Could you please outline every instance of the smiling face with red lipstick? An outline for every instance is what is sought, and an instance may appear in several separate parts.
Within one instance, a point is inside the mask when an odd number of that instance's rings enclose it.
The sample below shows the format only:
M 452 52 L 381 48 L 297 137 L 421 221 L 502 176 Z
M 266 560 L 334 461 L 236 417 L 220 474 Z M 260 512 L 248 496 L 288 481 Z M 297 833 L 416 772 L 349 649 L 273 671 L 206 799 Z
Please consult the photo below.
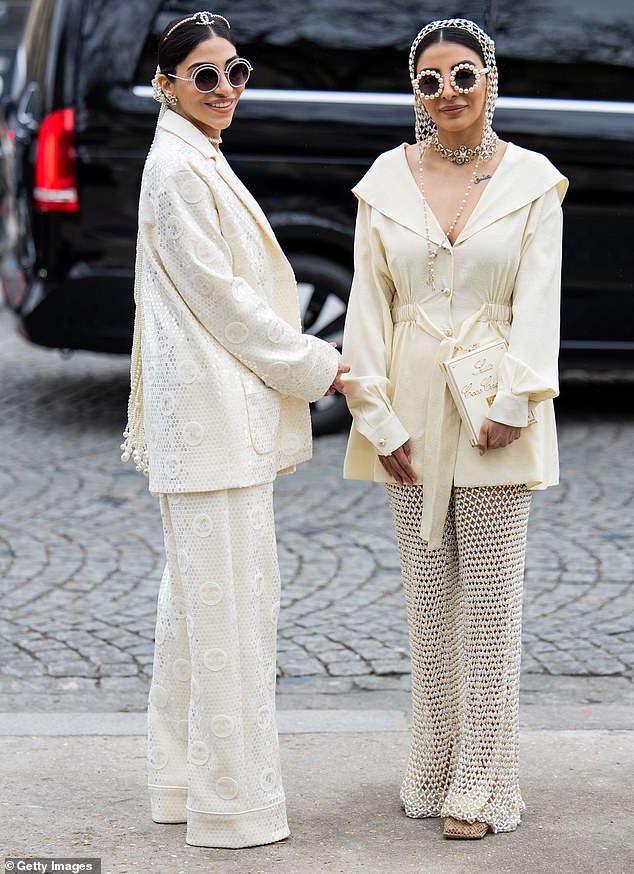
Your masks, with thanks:
M 454 148 L 463 143 L 471 145 L 480 143 L 485 118 L 486 76 L 483 58 L 465 45 L 448 41 L 441 41 L 433 44 L 424 49 L 416 63 L 416 72 L 419 77 L 420 89 L 424 96 L 424 108 L 435 122 L 441 142 L 450 148 Z
M 175 68 L 173 73 L 159 74 L 158 81 L 163 91 L 168 97 L 177 100 L 171 106 L 172 110 L 186 118 L 208 136 L 217 138 L 231 123 L 236 106 L 246 84 L 245 71 L 249 69 L 244 61 L 238 58 L 234 45 L 225 38 L 214 34 L 197 45 Z

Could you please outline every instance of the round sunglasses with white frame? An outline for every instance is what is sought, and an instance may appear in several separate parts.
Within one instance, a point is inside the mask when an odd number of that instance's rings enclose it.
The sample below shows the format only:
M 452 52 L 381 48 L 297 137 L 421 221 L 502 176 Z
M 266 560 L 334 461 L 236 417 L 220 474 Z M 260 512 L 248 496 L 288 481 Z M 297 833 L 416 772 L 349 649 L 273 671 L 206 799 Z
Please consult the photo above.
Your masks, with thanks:
M 464 94 L 472 93 L 478 86 L 482 75 L 491 72 L 492 68 L 486 67 L 479 69 L 472 62 L 463 62 L 454 66 L 449 73 L 449 80 L 452 87 L 456 92 Z M 424 68 L 416 76 L 412 81 L 413 90 L 424 100 L 432 100 L 438 98 L 442 93 L 446 77 L 437 70 Z
M 170 78 L 186 81 L 191 81 L 200 93 L 210 93 L 218 89 L 223 74 L 231 86 L 235 88 L 244 86 L 248 81 L 253 68 L 249 61 L 243 58 L 235 58 L 228 63 L 223 71 L 215 65 L 210 63 L 201 64 L 190 77 L 184 77 L 171 73 L 165 74 Z

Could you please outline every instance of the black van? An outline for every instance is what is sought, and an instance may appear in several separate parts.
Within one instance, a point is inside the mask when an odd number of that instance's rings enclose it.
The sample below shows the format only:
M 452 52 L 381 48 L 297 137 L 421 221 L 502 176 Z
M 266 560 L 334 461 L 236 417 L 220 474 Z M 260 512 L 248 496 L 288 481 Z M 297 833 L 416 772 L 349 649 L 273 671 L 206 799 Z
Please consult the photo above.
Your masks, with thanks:
M 349 190 L 379 153 L 413 137 L 413 116 L 407 69 L 407 50 L 420 25 L 433 18 L 464 16 L 472 17 L 496 38 L 502 96 L 494 119 L 497 132 L 517 144 L 544 152 L 572 181 L 566 202 L 562 338 L 562 354 L 569 362 L 632 358 L 634 350 L 634 60 L 631 0 L 563 0 L 546 4 L 538 0 L 395 1 L 390 4 L 369 0 L 341 4 L 331 0 L 241 1 L 213 9 L 230 17 L 240 51 L 256 68 L 225 141 L 225 154 L 264 208 L 298 275 L 305 329 L 328 339 L 340 340 L 351 276 L 354 199 Z M 124 354 L 129 350 L 133 317 L 132 292 L 137 203 L 142 164 L 152 137 L 158 109 L 150 94 L 158 38 L 169 19 L 192 11 L 192 0 L 33 0 L 17 60 L 9 110 L 16 151 L 16 193 L 20 232 L 17 254 L 2 261 L 5 294 L 25 336 L 37 344 Z M 325 400 L 316 411 L 316 429 L 328 428 L 341 418 L 341 400 Z

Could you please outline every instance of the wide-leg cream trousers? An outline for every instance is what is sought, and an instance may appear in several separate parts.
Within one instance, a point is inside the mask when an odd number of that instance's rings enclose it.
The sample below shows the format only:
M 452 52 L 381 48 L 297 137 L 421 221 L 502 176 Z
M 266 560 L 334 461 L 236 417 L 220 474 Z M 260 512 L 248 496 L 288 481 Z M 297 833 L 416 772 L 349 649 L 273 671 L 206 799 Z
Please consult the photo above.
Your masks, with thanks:
M 445 524 L 441 549 L 429 551 L 419 536 L 424 487 L 391 484 L 386 486 L 398 543 L 407 610 L 412 672 L 412 734 L 409 761 L 401 789 L 401 800 L 408 817 L 451 816 L 467 822 L 487 822 L 495 833 L 515 830 L 524 807 L 518 780 L 518 718 L 522 595 L 526 539 L 531 493 L 523 485 L 454 489 Z
M 193 845 L 236 848 L 271 843 L 289 835 L 281 776 L 278 738 L 275 722 L 276 638 L 280 598 L 280 584 L 273 516 L 273 484 L 206 493 L 160 496 L 167 560 L 159 592 L 153 673 L 148 705 L 148 779 L 152 818 L 157 822 L 187 822 L 186 842 Z

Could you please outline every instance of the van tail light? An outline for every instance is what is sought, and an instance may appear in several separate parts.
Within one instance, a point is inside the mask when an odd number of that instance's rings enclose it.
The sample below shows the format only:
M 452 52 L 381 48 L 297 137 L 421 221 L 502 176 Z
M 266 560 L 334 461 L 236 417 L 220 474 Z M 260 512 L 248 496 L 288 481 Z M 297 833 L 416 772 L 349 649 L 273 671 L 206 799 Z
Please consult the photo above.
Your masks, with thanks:
M 79 210 L 79 203 L 75 167 L 75 145 L 74 141 L 75 119 L 74 108 L 65 108 L 50 113 L 41 123 L 38 135 L 34 191 L 34 209 L 39 212 L 75 212 Z

